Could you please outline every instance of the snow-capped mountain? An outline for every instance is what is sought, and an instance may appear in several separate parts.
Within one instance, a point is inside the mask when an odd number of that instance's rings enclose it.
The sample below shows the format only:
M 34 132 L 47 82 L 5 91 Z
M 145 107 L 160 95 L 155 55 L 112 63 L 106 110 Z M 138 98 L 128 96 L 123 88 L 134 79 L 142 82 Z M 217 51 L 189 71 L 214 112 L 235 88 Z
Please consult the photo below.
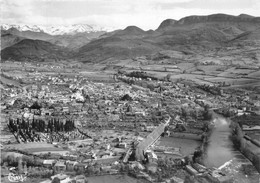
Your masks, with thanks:
M 69 34 L 84 33 L 84 32 L 88 33 L 93 32 L 108 31 L 108 29 L 105 29 L 105 28 L 93 25 L 83 24 L 74 24 L 76 25 L 60 26 L 42 27 L 42 30 L 46 33 L 53 35 L 60 35 Z
M 20 31 L 28 31 L 39 32 L 43 32 L 43 31 L 40 27 L 35 25 L 31 26 L 25 25 L 15 25 L 3 24 L 2 26 L 1 24 L 1 29 L 6 30 L 13 28 L 14 28 Z
M 109 32 L 113 30 L 112 28 L 105 28 L 94 25 L 82 24 L 67 25 L 51 26 L 47 26 L 29 25 L 14 25 L 4 24 L 0 27 L 4 30 L 7 30 L 11 28 L 14 28 L 20 31 L 24 31 L 43 32 L 52 35 L 63 35 L 67 34 L 68 35 L 72 35 L 78 33 L 85 33 L 83 32 L 89 33 L 94 32 L 98 32 L 102 31 Z

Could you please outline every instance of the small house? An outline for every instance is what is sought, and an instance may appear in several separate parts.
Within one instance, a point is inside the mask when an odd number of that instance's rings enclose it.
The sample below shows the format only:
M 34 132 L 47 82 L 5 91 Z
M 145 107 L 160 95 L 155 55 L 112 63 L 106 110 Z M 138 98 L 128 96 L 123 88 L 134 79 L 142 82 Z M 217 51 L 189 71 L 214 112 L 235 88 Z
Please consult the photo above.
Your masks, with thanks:
M 69 171 L 74 171 L 74 167 L 79 163 L 76 161 L 66 161 L 66 170 Z
M 123 149 L 127 148 L 127 144 L 124 142 L 120 143 L 119 143 L 118 147 L 121 148 L 125 148 Z
M 51 160 L 53 159 L 49 160 L 44 160 L 43 162 L 43 166 L 47 168 L 52 168 L 57 161 L 55 160 Z
M 64 162 L 59 162 L 61 161 L 57 162 L 54 166 L 54 172 L 56 173 L 60 173 L 65 171 L 66 170 L 66 166 Z
M 86 167 L 87 167 L 87 165 L 82 163 L 79 163 L 74 166 L 74 170 L 78 172 L 84 172 Z
M 64 112 L 65 113 L 69 113 L 69 107 L 65 106 L 62 108 L 63 113 Z
M 101 167 L 101 170 L 104 172 L 109 172 L 111 170 L 111 166 L 107 165 L 105 165 Z

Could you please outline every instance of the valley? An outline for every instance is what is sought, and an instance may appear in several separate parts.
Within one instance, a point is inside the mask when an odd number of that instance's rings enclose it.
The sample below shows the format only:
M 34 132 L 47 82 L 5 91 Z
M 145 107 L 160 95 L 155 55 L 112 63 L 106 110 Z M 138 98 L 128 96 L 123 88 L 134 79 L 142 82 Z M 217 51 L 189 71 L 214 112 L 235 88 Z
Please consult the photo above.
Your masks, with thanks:
M 178 20 L 166 19 L 154 30 L 144 30 L 132 25 L 120 30 L 113 30 L 85 24 L 78 25 L 50 27 L 23 25 L 1 25 L 1 75 L 0 80 L 1 102 L 1 181 L 7 182 L 10 174 L 29 177 L 25 182 L 46 183 L 63 182 L 179 182 L 211 183 L 232 182 L 258 183 L 260 179 L 259 125 L 260 113 L 260 18 L 243 14 L 236 16 L 224 14 L 214 14 L 205 16 L 188 16 Z

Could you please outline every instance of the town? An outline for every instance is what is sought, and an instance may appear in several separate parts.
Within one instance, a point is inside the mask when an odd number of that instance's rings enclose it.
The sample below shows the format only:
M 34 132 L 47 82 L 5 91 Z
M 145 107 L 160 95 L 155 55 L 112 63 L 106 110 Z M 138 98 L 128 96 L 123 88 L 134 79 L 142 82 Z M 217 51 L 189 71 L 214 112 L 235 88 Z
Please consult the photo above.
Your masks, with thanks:
M 103 77 L 89 77 L 73 66 L 52 66 L 32 65 L 28 63 L 11 62 L 2 63 L 1 82 L 1 181 L 6 183 L 11 173 L 28 177 L 24 182 L 40 182 L 44 183 L 63 182 L 101 182 L 97 177 L 122 176 L 127 176 L 130 182 L 138 181 L 143 182 L 223 182 L 245 180 L 258 183 L 260 170 L 259 111 L 259 93 L 241 89 L 233 89 L 220 82 L 210 85 L 194 82 L 188 79 L 172 80 L 169 75 L 159 78 L 142 70 L 130 71 L 118 71 L 106 73 L 100 73 Z M 228 125 L 231 129 L 230 135 L 237 152 L 242 158 L 237 158 L 230 162 L 217 165 L 210 161 L 208 153 L 212 141 L 211 137 L 217 127 L 214 120 L 230 119 L 233 121 Z M 227 167 L 243 161 L 236 172 Z M 60 72 L 50 72 L 59 68 Z

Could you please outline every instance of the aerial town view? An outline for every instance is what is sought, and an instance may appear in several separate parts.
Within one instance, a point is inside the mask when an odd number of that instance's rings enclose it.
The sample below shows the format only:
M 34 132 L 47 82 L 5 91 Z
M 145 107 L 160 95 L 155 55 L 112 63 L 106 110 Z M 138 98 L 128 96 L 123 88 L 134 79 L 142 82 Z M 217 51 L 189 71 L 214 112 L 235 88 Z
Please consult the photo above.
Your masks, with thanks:
M 260 183 L 260 10 L 260 5 L 258 1 L 232 0 L 234 7 L 227 1 L 180 0 L 174 1 L 162 0 L 141 1 L 101 0 L 34 0 L 2 0 L 1 25 L 1 75 L 0 79 L 1 109 L 0 117 L 1 182 L 46 183 L 217 183 Z

